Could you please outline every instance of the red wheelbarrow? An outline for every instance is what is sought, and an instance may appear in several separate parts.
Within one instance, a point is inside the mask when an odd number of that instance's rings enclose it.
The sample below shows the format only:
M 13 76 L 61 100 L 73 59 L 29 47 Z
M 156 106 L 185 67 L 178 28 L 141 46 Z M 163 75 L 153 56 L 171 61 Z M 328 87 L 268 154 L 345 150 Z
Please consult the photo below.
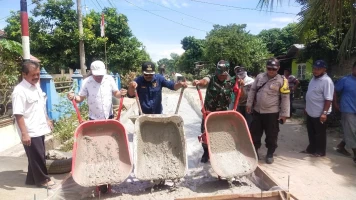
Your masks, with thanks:
M 110 183 L 111 184 L 118 184 L 124 182 L 131 173 L 133 165 L 130 155 L 128 137 L 125 128 L 119 121 L 124 98 L 121 98 L 117 119 L 111 119 L 87 121 L 83 121 L 81 117 L 77 106 L 74 100 L 72 102 L 76 111 L 78 119 L 80 124 L 77 128 L 74 135 L 75 139 L 73 147 L 72 170 L 72 175 L 75 182 L 80 185 L 85 187 L 107 185 L 109 186 L 107 189 L 110 191 Z M 105 190 L 101 192 L 107 192 Z
M 236 94 L 234 106 L 233 110 L 225 111 L 208 112 L 205 109 L 202 97 L 201 92 L 197 85 L 197 89 L 202 107 L 203 116 L 205 119 L 205 125 L 206 139 L 208 147 L 210 162 L 213 169 L 220 178 L 225 178 L 229 179 L 244 176 L 253 173 L 257 166 L 258 161 L 256 152 L 252 140 L 247 123 L 243 116 L 236 111 L 241 90 L 235 85 Z

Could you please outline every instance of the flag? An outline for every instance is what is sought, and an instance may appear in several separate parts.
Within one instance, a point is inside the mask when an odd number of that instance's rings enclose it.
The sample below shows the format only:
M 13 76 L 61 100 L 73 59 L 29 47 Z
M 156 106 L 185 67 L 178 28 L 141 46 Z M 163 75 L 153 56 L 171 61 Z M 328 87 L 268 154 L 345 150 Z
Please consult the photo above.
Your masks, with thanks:
M 101 19 L 100 30 L 101 28 L 101 37 L 104 37 L 105 35 L 105 29 L 104 18 L 104 14 L 102 14 Z

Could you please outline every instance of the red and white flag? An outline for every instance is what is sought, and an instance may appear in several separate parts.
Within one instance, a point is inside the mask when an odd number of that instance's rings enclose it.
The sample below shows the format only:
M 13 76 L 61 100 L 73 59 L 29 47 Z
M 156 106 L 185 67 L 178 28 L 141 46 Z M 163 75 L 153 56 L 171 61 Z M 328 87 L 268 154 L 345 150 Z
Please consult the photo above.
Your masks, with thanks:
M 105 37 L 105 27 L 104 18 L 104 14 L 102 14 L 101 19 L 100 30 L 101 28 L 101 37 Z

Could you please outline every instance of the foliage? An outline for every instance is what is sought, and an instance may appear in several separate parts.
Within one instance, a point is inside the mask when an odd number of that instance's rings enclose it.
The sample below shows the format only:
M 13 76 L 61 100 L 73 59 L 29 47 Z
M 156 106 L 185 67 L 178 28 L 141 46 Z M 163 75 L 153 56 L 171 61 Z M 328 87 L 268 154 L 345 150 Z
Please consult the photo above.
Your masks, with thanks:
M 185 51 L 180 57 L 178 61 L 176 63 L 178 71 L 193 74 L 194 72 L 195 65 L 194 63 L 198 61 L 200 61 L 204 59 L 204 50 L 205 40 L 196 39 L 196 38 L 192 36 L 188 36 L 188 37 L 183 38 L 182 42 L 181 40 L 182 47 Z
M 131 72 L 131 71 L 125 74 L 126 75 L 121 75 L 121 87 L 124 88 L 128 88 L 129 83 L 135 79 L 139 74 L 136 72 Z
M 69 67 L 74 69 L 79 68 L 79 36 L 76 10 L 74 10 L 74 1 L 70 0 L 50 0 L 46 1 L 40 0 L 33 0 L 36 6 L 32 11 L 34 18 L 29 18 L 31 41 L 31 53 L 40 59 L 43 65 L 49 73 L 59 73 L 60 68 Z M 125 73 L 129 71 L 135 71 L 142 61 L 150 59 L 143 45 L 132 34 L 128 24 L 128 20 L 126 16 L 118 13 L 115 8 L 104 8 L 103 12 L 105 16 L 106 27 L 105 32 L 105 37 L 100 37 L 100 24 L 101 14 L 92 10 L 90 13 L 83 17 L 83 26 L 86 58 L 85 62 L 88 67 L 92 61 L 99 59 L 105 61 L 104 47 L 106 42 L 108 67 L 111 71 L 116 72 Z M 15 41 L 21 42 L 21 33 L 19 13 L 12 12 L 11 16 L 6 20 L 8 24 L 5 28 L 8 38 Z
M 73 140 L 74 134 L 76 129 L 79 124 L 76 114 L 73 110 L 73 107 L 70 101 L 69 102 L 66 98 L 62 98 L 62 100 L 59 105 L 55 105 L 55 111 L 61 110 L 64 114 L 59 120 L 55 122 L 54 127 L 53 134 L 55 138 L 63 144 L 62 150 L 68 151 L 72 149 L 73 144 Z M 79 108 L 82 117 L 83 116 L 88 116 L 89 110 L 87 103 L 84 101 Z M 64 96 L 63 94 L 62 97 Z
M 66 76 L 61 76 L 63 77 L 58 77 L 53 79 L 56 89 L 57 92 L 64 93 L 69 91 L 72 87 L 72 83 L 73 83 L 72 79 L 67 78 Z
M 230 61 L 230 71 L 233 71 L 233 69 L 236 65 L 240 65 L 245 66 L 248 70 L 259 71 L 262 66 L 263 60 L 269 57 L 269 53 L 267 50 L 266 46 L 261 39 L 248 33 L 245 29 L 247 25 L 243 24 L 238 25 L 236 24 L 231 24 L 226 26 L 214 25 L 214 29 L 210 31 L 206 37 L 206 45 L 205 54 L 206 60 L 212 63 L 216 63 L 222 59 Z
M 258 35 L 258 37 L 262 39 L 265 44 L 266 42 L 267 48 L 274 56 L 276 56 L 286 54 L 290 47 L 294 44 L 298 43 L 298 36 L 296 32 L 296 28 L 297 24 L 295 23 L 290 23 L 285 27 L 281 29 L 277 28 L 274 28 L 266 30 L 262 30 Z
M 187 81 L 193 81 L 195 79 L 193 75 L 189 73 L 182 73 L 182 74 L 185 78 Z
M 331 55 L 337 55 L 339 60 L 343 60 L 356 53 L 356 12 L 354 0 L 296 0 L 296 2 L 300 3 L 303 7 L 300 13 L 301 18 L 298 24 L 299 28 L 298 32 L 301 33 L 301 37 L 307 39 L 306 42 L 311 42 L 314 46 L 307 48 L 323 49 L 323 47 L 328 47 L 329 52 L 326 54 L 319 53 L 327 58 Z M 276 3 L 276 0 L 259 0 L 260 8 L 267 7 L 273 8 L 273 4 Z M 315 55 L 311 52 L 311 57 L 317 57 L 320 55 Z M 332 62 L 337 59 L 331 58 Z M 318 40 L 320 36 L 321 40 Z M 325 39 L 329 37 L 329 40 Z
M 14 87 L 18 81 L 21 69 L 19 68 L 21 61 L 22 48 L 20 43 L 10 40 L 2 39 L 0 42 L 0 116 L 10 114 L 8 115 L 12 115 L 7 112 L 9 106 L 11 102 L 11 94 Z

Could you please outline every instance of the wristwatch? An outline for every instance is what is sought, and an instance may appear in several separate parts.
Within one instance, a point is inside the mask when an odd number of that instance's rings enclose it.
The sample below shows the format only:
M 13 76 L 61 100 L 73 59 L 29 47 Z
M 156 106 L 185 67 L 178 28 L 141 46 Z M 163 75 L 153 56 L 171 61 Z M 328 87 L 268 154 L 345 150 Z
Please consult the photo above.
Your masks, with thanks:
M 328 111 L 323 111 L 323 115 L 327 115 Z

